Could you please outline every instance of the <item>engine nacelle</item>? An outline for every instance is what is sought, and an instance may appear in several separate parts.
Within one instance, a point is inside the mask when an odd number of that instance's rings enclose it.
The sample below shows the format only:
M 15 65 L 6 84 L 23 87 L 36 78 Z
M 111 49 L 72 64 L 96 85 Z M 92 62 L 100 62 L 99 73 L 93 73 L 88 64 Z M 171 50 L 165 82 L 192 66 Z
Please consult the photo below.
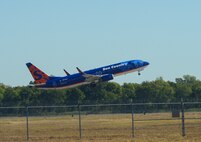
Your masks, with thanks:
M 113 78 L 114 78 L 112 74 L 107 74 L 109 75 L 105 75 L 101 77 L 102 82 L 103 81 L 106 81 L 113 80 Z

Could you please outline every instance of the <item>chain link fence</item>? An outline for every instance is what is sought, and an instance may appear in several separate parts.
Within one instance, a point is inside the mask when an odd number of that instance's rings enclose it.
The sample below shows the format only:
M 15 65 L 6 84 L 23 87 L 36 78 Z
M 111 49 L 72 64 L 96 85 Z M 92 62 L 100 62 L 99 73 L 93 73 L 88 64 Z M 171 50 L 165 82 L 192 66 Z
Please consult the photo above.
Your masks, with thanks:
M 91 139 L 95 140 L 98 139 L 104 139 L 123 138 L 127 139 L 132 138 L 138 138 L 163 137 L 167 136 L 171 137 L 184 136 L 199 136 L 201 133 L 201 102 L 181 102 L 177 103 L 144 103 L 122 104 L 85 105 L 59 106 L 39 106 L 17 107 L 0 107 L 0 141 L 14 141 L 54 139 L 66 139 L 70 140 Z

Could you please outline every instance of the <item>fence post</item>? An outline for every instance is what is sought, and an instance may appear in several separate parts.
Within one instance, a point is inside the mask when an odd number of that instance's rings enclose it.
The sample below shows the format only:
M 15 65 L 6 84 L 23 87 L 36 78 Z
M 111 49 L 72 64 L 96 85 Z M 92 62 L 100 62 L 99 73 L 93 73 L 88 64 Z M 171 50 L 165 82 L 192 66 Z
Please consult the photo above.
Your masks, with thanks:
M 81 118 L 81 108 L 80 104 L 78 104 L 79 118 L 79 130 L 80 140 L 82 137 L 82 131 Z
M 134 138 L 134 113 L 133 106 L 133 102 L 131 103 L 132 115 L 132 138 Z
M 27 140 L 29 140 L 29 109 L 27 105 L 26 108 L 26 124 L 27 136 Z
M 184 138 L 185 134 L 185 123 L 184 110 L 184 106 L 183 99 L 181 99 L 181 105 L 182 119 L 182 135 Z

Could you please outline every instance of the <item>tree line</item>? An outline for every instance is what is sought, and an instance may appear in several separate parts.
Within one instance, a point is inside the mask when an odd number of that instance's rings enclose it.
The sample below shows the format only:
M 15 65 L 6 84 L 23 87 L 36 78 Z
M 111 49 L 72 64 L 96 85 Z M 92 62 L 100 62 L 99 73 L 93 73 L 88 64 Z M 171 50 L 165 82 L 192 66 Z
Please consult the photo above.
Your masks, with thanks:
M 181 101 L 181 97 L 185 101 L 201 101 L 201 81 L 194 76 L 189 75 L 185 75 L 181 78 L 176 78 L 174 82 L 169 81 L 165 81 L 162 77 L 160 77 L 153 81 L 146 81 L 139 84 L 137 83 L 125 83 L 122 85 L 114 82 L 110 82 L 98 83 L 96 87 L 91 87 L 90 85 L 86 85 L 70 89 L 60 90 L 41 90 L 24 86 L 14 87 L 7 86 L 3 84 L 0 84 L 0 106 L 41 106 L 62 105 L 89 104 L 117 103 L 143 103 L 141 102 L 148 103 L 154 103 L 177 102 Z

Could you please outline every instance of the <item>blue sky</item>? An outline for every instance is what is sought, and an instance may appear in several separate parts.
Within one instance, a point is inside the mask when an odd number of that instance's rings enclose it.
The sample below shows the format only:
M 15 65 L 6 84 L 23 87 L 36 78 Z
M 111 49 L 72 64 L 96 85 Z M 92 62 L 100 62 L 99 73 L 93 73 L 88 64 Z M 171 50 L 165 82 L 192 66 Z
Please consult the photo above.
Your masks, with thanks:
M 7 85 L 16 86 L 27 85 L 32 78 L 25 65 L 26 62 L 31 62 L 48 74 L 52 74 L 58 76 L 64 76 L 63 67 L 71 73 L 77 72 L 75 68 L 79 66 L 82 70 L 86 70 L 118 62 L 134 59 L 142 59 L 150 62 L 150 66 L 143 71 L 141 77 L 134 73 L 125 76 L 117 77 L 114 81 L 121 84 L 125 82 L 134 82 L 151 81 L 161 76 L 166 80 L 174 81 L 175 77 L 181 77 L 186 74 L 194 75 L 201 80 L 201 19 L 201 1 L 197 0 L 170 0 L 166 1 L 158 0 L 95 0 L 36 0 L 32 1 L 22 0 L 0 0 L 0 43 L 0 82 Z

